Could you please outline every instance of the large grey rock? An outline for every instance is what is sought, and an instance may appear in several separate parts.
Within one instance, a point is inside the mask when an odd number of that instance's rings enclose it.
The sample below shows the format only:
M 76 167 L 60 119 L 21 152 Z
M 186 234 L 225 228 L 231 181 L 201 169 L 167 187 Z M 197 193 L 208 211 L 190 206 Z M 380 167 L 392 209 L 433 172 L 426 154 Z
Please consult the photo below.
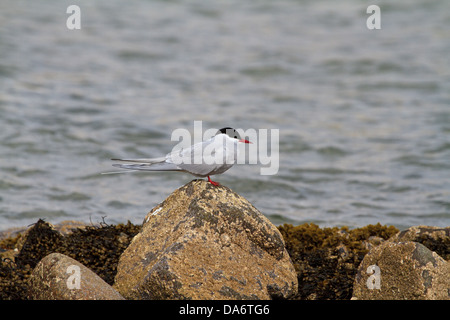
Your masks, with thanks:
M 224 186 L 216 187 L 202 180 L 195 180 L 174 191 L 166 200 L 149 212 L 144 221 L 142 230 L 132 241 L 120 258 L 114 286 L 124 297 L 132 299 L 256 299 L 287 298 L 297 292 L 297 276 L 284 245 L 284 241 L 278 229 L 263 215 L 245 199 Z
M 387 241 L 382 244 L 374 248 L 365 256 L 358 269 L 353 288 L 353 299 L 364 299 L 362 300 L 383 299 L 396 300 L 405 299 L 409 300 L 416 299 L 430 300 L 441 299 L 450 299 L 450 264 L 437 254 L 419 243 L 410 241 L 406 242 L 398 242 Z
M 52 253 L 43 258 L 35 267 L 29 279 L 29 285 L 28 298 L 34 300 L 123 300 L 122 296 L 102 279 L 92 271 L 77 261 L 69 257 L 59 253 Z

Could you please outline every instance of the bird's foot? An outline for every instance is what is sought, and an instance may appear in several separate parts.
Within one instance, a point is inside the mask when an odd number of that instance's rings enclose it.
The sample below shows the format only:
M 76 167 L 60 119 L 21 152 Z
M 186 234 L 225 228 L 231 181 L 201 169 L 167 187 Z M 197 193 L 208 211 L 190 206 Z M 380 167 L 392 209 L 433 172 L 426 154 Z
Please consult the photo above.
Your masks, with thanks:
M 211 180 L 209 176 L 208 175 L 208 180 L 211 184 L 215 186 L 219 186 L 220 184 L 217 182 Z

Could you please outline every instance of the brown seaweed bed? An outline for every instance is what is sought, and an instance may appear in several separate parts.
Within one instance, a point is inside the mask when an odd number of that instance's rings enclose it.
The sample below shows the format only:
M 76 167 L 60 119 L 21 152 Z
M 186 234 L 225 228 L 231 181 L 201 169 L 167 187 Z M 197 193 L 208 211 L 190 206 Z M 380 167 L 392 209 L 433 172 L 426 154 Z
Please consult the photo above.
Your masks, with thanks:
M 87 226 L 74 228 L 68 233 L 59 232 L 50 223 L 40 220 L 27 231 L 0 240 L 0 300 L 24 300 L 27 295 L 27 281 L 33 269 L 42 258 L 53 252 L 62 253 L 75 259 L 89 268 L 109 284 L 113 284 L 119 258 L 132 239 L 140 230 L 141 226 L 130 223 L 113 225 L 103 222 L 96 226 Z M 285 240 L 287 250 L 290 255 L 298 276 L 299 292 L 293 299 L 312 300 L 321 299 L 344 300 L 352 298 L 352 286 L 358 266 L 372 245 L 376 245 L 400 231 L 393 226 L 371 225 L 350 230 L 346 227 L 321 228 L 312 223 L 295 226 L 286 223 L 278 227 Z

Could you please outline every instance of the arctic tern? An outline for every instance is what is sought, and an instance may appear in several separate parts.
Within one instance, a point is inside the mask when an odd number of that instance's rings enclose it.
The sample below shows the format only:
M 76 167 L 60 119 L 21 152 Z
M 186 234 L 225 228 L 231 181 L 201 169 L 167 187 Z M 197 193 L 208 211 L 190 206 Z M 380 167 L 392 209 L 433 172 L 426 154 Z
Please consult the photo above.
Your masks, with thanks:
M 113 164 L 114 167 L 136 171 L 176 171 L 187 172 L 195 176 L 202 177 L 207 177 L 209 182 L 217 187 L 219 183 L 211 180 L 210 176 L 223 173 L 231 168 L 236 161 L 238 153 L 237 146 L 238 143 L 251 143 L 249 140 L 241 139 L 238 132 L 234 128 L 226 127 L 219 130 L 214 137 L 210 139 L 170 153 L 163 157 L 144 159 L 110 159 L 114 161 L 130 162 L 126 164 Z M 209 150 L 209 153 L 204 151 Z

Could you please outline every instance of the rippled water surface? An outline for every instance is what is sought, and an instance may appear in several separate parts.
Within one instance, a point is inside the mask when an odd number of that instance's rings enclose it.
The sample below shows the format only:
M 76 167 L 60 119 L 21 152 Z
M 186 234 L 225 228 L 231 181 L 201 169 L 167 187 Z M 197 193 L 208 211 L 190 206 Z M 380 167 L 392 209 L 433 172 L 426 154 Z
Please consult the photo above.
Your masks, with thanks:
M 110 157 L 155 157 L 171 151 L 176 142 L 170 141 L 172 131 L 178 128 L 193 130 L 194 120 L 203 121 L 203 129 L 224 127 L 280 129 L 280 168 L 277 175 L 260 176 L 260 165 L 238 165 L 216 179 L 248 199 L 276 224 L 313 222 L 323 226 L 360 226 L 378 222 L 403 228 L 417 224 L 449 226 L 450 219 L 450 1 L 377 1 L 381 9 L 381 30 L 367 30 L 367 4 L 360 1 L 207 1 L 76 1 L 81 9 L 81 30 L 67 30 L 66 25 L 68 1 L 29 1 L 1 1 L 0 10 L 0 229 L 27 225 L 42 217 L 53 223 L 69 219 L 98 222 L 104 215 L 107 223 L 141 222 L 146 213 L 178 187 L 192 180 L 192 175 L 176 173 L 137 173 L 118 175 L 99 175 L 111 169 Z

